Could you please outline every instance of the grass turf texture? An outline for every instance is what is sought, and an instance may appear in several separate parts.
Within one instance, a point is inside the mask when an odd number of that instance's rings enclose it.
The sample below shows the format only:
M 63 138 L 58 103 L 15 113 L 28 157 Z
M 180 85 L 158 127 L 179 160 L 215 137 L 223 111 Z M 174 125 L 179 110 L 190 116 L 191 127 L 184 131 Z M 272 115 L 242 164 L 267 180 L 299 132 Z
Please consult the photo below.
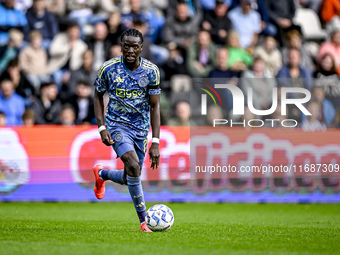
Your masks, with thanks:
M 132 203 L 0 203 L 0 254 L 134 254 L 196 254 L 290 254 L 340 254 L 340 205 L 332 204 L 177 204 L 170 203 L 166 204 L 173 210 L 175 217 L 174 225 L 168 232 L 148 233 L 141 233 L 136 215 Z

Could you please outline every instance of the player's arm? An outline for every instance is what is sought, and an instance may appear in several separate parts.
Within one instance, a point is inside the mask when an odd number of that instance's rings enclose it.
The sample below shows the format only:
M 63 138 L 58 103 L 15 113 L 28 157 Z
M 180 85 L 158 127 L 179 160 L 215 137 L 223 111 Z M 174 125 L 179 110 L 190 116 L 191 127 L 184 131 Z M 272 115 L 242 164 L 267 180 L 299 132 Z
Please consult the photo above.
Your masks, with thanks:
M 159 138 L 160 134 L 160 95 L 158 94 L 156 95 L 150 95 L 150 115 L 151 119 L 152 135 L 153 138 Z M 157 143 L 152 143 L 152 144 L 149 150 L 149 154 L 151 163 L 151 168 L 153 169 L 158 168 L 159 164 L 159 156 L 160 158 L 159 149 L 159 144 Z
M 98 127 L 105 126 L 105 121 L 104 112 L 105 114 L 104 105 L 104 93 L 101 93 L 96 90 L 95 89 L 94 98 L 94 111 L 98 126 Z M 104 144 L 108 146 L 110 146 L 114 143 L 108 130 L 105 129 L 100 132 L 101 139 Z

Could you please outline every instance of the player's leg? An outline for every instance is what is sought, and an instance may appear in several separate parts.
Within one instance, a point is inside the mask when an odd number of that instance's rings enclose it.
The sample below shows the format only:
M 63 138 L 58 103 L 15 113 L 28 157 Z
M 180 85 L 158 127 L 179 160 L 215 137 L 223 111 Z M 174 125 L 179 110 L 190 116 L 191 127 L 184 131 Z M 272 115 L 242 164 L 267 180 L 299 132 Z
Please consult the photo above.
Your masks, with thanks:
M 105 181 L 108 180 L 124 185 L 127 184 L 125 176 L 126 175 L 124 170 L 105 170 L 102 166 L 98 164 L 93 169 L 96 181 L 94 189 L 95 194 L 98 199 L 102 199 L 105 194 Z M 128 151 L 134 151 L 133 143 L 130 138 L 128 134 L 122 130 L 116 129 L 111 133 L 111 137 L 113 138 L 115 142 L 113 146 L 112 146 L 118 156 L 120 157 Z
M 108 170 L 101 168 L 103 169 L 100 169 L 98 174 L 100 179 L 105 180 L 103 181 L 110 180 L 113 182 L 118 183 L 122 185 L 126 185 L 126 181 L 124 177 L 124 169 L 120 170 Z
M 106 180 L 110 180 L 114 182 L 122 184 L 126 184 L 126 181 L 124 175 L 124 170 L 106 170 L 99 164 L 98 164 L 93 167 L 93 171 L 95 176 L 95 181 L 94 192 L 96 196 L 98 199 L 102 199 L 104 197 L 105 193 L 105 182 Z
M 142 231 L 147 232 L 153 232 L 149 230 L 145 223 L 145 219 L 146 209 L 143 191 L 141 181 L 140 174 L 141 176 L 141 171 L 139 159 L 135 151 L 127 151 L 121 158 L 124 164 L 124 169 L 126 173 L 126 177 L 128 188 L 138 216 L 141 224 Z

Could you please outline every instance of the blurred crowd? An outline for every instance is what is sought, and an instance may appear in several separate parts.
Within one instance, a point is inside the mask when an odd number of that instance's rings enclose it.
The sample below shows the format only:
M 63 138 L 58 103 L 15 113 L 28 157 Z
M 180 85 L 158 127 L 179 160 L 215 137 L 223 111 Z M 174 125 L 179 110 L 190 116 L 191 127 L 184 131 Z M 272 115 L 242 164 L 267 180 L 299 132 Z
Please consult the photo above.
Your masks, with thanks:
M 247 95 L 248 87 L 253 89 L 253 104 L 256 109 L 269 109 L 272 104 L 272 90 L 277 87 L 279 94 L 282 87 L 297 87 L 309 89 L 313 97 L 305 107 L 313 114 L 307 117 L 294 107 L 288 108 L 288 116 L 282 116 L 280 107 L 270 116 L 276 119 L 288 118 L 295 119 L 304 130 L 321 130 L 340 127 L 340 0 L 334 0 L 59 0 L 2 0 L 0 6 L 0 126 L 11 125 L 57 124 L 62 125 L 95 124 L 93 105 L 94 82 L 100 65 L 109 59 L 120 55 L 120 35 L 126 28 L 137 28 L 144 36 L 144 46 L 141 55 L 159 66 L 161 73 L 161 112 L 163 125 L 205 125 L 215 118 L 232 119 L 232 100 L 229 93 L 220 94 L 229 102 L 223 109 L 215 104 L 208 107 L 208 119 L 202 121 L 200 114 L 191 110 L 200 108 L 189 101 L 189 97 L 197 88 L 196 80 L 208 78 L 219 79 L 239 87 Z M 250 113 L 246 105 L 245 119 L 261 118 Z

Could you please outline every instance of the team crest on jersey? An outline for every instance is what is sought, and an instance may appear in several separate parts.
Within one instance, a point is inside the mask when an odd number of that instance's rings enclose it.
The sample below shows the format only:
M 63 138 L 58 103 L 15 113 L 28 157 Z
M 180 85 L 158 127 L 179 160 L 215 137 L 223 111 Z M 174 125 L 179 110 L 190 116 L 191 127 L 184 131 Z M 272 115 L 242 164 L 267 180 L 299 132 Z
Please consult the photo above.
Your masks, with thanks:
M 122 134 L 119 133 L 115 135 L 115 141 L 119 142 L 120 141 L 121 141 L 123 137 Z
M 146 87 L 148 85 L 148 81 L 146 77 L 141 77 L 138 81 L 139 86 L 142 87 Z

